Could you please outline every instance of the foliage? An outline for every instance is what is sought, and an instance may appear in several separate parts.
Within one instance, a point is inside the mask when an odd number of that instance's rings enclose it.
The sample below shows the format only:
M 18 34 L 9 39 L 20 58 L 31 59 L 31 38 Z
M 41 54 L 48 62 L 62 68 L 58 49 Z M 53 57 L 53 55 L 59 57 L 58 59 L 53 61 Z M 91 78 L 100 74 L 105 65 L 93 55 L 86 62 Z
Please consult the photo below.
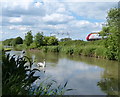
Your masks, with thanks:
M 80 40 L 71 40 L 69 41 L 59 42 L 59 45 L 62 46 L 69 46 L 67 45 L 72 46 L 77 45 L 81 46 L 82 45 L 86 45 L 87 43 L 87 42 Z
M 30 45 L 33 41 L 32 31 L 28 31 L 26 35 L 25 34 L 25 38 L 24 42 L 27 46 L 31 46 Z
M 46 46 L 50 44 L 48 42 L 50 38 L 49 36 L 44 36 L 43 44 Z
M 91 46 L 87 46 L 87 48 L 86 46 L 82 52 L 83 55 L 88 56 L 94 56 L 96 47 L 94 46 L 95 47 Z
M 28 49 L 28 47 L 24 44 L 18 44 L 20 45 L 16 45 L 14 46 L 14 50 L 15 50 L 19 51 L 24 49 Z
M 39 33 L 39 32 L 35 35 L 34 42 L 38 48 L 39 47 L 42 45 L 43 45 L 43 40 L 44 38 L 43 33 Z
M 118 8 L 115 8 L 111 9 L 108 13 L 107 20 L 107 24 L 104 28 L 103 26 L 103 29 L 101 33 L 104 35 L 107 35 L 108 37 L 105 42 L 104 45 L 107 50 L 106 53 L 108 59 L 113 60 L 119 60 L 120 62 L 120 43 L 119 45 L 120 38 L 120 34 L 119 30 L 120 18 L 119 20 L 120 14 L 120 9 Z
M 16 40 L 15 38 L 16 44 L 23 44 L 23 39 L 20 37 L 17 37 Z
M 56 37 L 52 36 L 50 36 L 48 41 L 48 45 L 58 45 L 58 41 Z
M 73 45 L 75 46 L 71 45 L 70 46 L 67 42 L 65 46 L 60 45 L 56 46 L 44 46 L 38 49 L 45 51 L 43 52 L 58 52 L 67 54 L 72 55 L 82 55 L 91 57 L 102 58 L 106 58 L 106 49 L 102 44 L 101 42 L 101 46 L 99 43 L 93 42 L 85 42 L 85 44 L 81 45 Z M 75 40 L 74 42 L 76 42 Z
M 29 93 L 30 87 L 31 89 L 31 85 L 37 78 L 38 80 L 39 76 L 33 76 L 36 70 L 31 70 L 32 63 L 30 61 L 27 57 L 21 58 L 19 56 L 16 60 L 15 56 L 10 57 L 9 53 L 7 56 L 3 56 L 2 69 L 3 70 L 2 73 L 2 90 L 3 95 L 22 95 L 20 94 L 28 95 Z M 27 65 L 24 65 L 27 63 L 26 58 L 29 60 L 30 69 Z
M 15 55 L 11 56 L 10 55 L 9 53 L 6 57 L 4 53 L 2 53 L 2 61 L 3 59 L 2 64 L 2 94 L 5 95 L 63 95 L 66 91 L 73 90 L 71 89 L 65 89 L 65 88 L 67 84 L 67 81 L 63 87 L 62 85 L 56 86 L 58 85 L 53 82 L 55 82 L 54 80 L 46 83 L 47 79 L 46 80 L 41 82 L 38 86 L 34 85 L 35 82 L 39 79 L 40 79 L 40 76 L 37 76 L 33 75 L 37 72 L 41 72 L 38 69 L 32 68 L 32 64 L 33 64 L 30 59 L 27 56 L 19 57 L 20 56 L 16 57 Z
M 29 48 L 32 49 L 37 48 L 37 46 L 35 42 L 34 42 L 30 44 Z
M 20 37 L 15 38 L 7 39 L 3 41 L 3 45 L 10 46 L 14 46 L 18 44 L 23 44 L 23 39 Z
M 12 40 L 13 42 L 14 38 L 9 38 L 11 39 L 7 39 L 3 41 L 3 45 L 11 46 L 12 44 Z
M 11 41 L 12 46 L 14 46 L 18 44 L 23 44 L 23 39 L 20 37 L 18 37 L 14 39 Z
M 0 51 L 2 51 L 4 49 L 3 46 L 2 42 L 0 42 Z
M 46 46 L 50 45 L 48 46 L 53 45 L 58 45 L 58 39 L 56 37 L 52 36 L 48 37 L 49 36 L 44 36 L 43 44 Z

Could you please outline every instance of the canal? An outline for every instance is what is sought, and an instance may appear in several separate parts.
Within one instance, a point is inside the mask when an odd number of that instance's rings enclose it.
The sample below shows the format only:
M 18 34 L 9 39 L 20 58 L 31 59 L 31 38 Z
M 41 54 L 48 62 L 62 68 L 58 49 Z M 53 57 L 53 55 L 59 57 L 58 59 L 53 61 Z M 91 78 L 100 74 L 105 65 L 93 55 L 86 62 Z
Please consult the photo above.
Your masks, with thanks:
M 46 61 L 46 66 L 43 71 L 45 72 L 41 72 L 41 77 L 46 78 L 46 77 L 50 77 L 52 79 L 56 80 L 59 84 L 63 84 L 67 81 L 68 81 L 67 88 L 71 88 L 74 89 L 74 90 L 66 92 L 65 94 L 68 95 L 109 95 L 117 95 L 118 93 L 118 66 L 119 62 L 115 61 L 111 61 L 107 60 L 94 58 L 81 56 L 76 56 L 74 55 L 72 56 L 64 54 L 50 53 L 44 53 L 37 50 L 26 51 L 26 55 L 34 60 L 34 67 L 38 67 L 35 65 L 39 62 L 43 62 L 44 58 Z M 11 51 L 6 53 L 10 53 L 12 56 L 13 54 L 20 55 L 21 53 L 21 51 Z M 38 74 L 39 76 L 39 73 Z

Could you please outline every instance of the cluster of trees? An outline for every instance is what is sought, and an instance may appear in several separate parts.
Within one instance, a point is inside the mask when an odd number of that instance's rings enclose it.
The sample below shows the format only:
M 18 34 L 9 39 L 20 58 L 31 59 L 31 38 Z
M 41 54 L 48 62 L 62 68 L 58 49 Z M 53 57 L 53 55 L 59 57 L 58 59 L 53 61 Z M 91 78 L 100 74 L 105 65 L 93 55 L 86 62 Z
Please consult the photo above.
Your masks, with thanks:
M 54 45 L 58 45 L 58 39 L 56 37 L 52 36 L 44 36 L 42 31 L 41 33 L 39 32 L 34 36 L 32 35 L 32 31 L 28 31 L 26 35 L 25 34 L 25 38 L 24 42 L 26 45 L 32 47 L 30 48 L 34 48 L 42 46 Z
M 29 45 L 30 48 L 34 48 L 42 46 L 59 45 L 58 44 L 58 39 L 56 37 L 52 36 L 44 36 L 42 31 L 41 33 L 39 32 L 34 36 L 32 35 L 32 31 L 28 31 L 25 36 L 25 39 L 24 40 L 20 37 L 15 38 L 7 39 L 3 41 L 3 45 L 10 46 L 15 46 L 21 44 L 23 44 L 27 46 L 28 47 Z
M 102 35 L 106 35 L 106 33 L 108 37 L 105 41 L 104 45 L 107 50 L 106 49 L 106 54 L 108 58 L 108 59 L 115 60 L 119 60 L 120 62 L 120 43 L 119 45 L 120 39 L 120 29 L 119 31 L 120 27 L 119 29 L 120 21 L 120 8 L 115 8 L 111 9 L 108 13 L 107 19 L 107 23 L 105 27 L 104 26 L 101 32 Z

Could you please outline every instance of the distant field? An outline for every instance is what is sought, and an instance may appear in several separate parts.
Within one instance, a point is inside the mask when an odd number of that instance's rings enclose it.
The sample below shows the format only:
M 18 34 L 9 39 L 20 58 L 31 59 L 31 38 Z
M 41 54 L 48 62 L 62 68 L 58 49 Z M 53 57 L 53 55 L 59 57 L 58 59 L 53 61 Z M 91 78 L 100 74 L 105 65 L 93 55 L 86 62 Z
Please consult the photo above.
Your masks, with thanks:
M 2 50 L 2 41 L 0 41 L 0 50 Z
M 6 51 L 9 51 L 13 49 L 11 48 L 6 48 L 3 47 L 2 42 L 1 40 L 0 42 L 0 51 L 4 48 L 5 52 Z

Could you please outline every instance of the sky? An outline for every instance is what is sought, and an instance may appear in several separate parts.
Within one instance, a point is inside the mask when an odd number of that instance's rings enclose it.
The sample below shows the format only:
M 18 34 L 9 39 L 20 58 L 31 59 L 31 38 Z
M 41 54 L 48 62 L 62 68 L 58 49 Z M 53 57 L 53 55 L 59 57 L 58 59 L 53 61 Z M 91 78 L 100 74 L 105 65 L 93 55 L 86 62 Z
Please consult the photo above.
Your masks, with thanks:
M 25 35 L 28 31 L 32 30 L 32 34 L 34 35 L 38 32 L 43 32 L 45 36 L 55 35 L 58 39 L 65 38 L 70 38 L 80 40 L 86 40 L 86 36 L 90 33 L 95 31 L 96 32 L 101 31 L 102 27 L 106 22 L 107 13 L 110 9 L 118 6 L 118 4 L 117 0 L 103 0 L 99 2 L 96 0 L 84 0 L 84 2 L 81 0 L 19 0 L 21 1 L 15 0 L 3 0 L 5 1 L 1 1 L 1 2 L 0 21 L 1 25 L 0 26 L 0 41 L 3 40 L 11 38 L 15 38 L 19 36 L 23 38 L 24 40 Z

